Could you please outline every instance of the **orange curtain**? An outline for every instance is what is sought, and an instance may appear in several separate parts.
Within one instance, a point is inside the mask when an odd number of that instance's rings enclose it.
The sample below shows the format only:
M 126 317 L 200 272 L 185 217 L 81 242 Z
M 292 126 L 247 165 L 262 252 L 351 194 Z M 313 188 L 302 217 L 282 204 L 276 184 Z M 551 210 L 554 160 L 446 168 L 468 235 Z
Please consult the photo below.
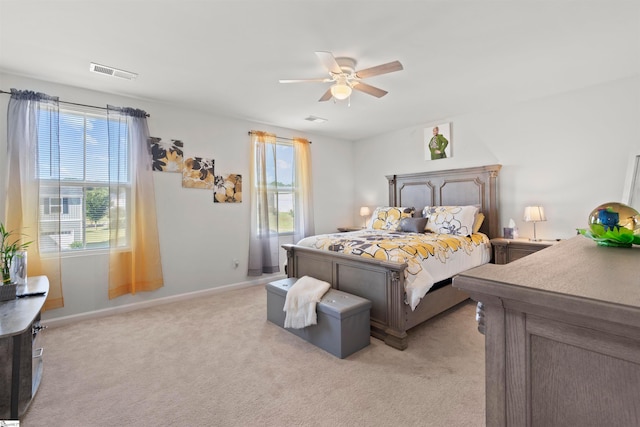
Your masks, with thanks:
M 145 111 L 108 106 L 108 113 L 110 177 L 110 195 L 112 207 L 110 210 L 109 299 L 126 294 L 134 294 L 139 291 L 150 291 L 158 289 L 163 286 L 163 278 L 152 169 L 152 159 L 149 149 L 149 133 Z M 122 154 L 130 149 L 131 169 Z M 126 215 L 130 215 L 131 220 L 127 221 Z
M 294 184 L 296 189 L 294 207 L 294 244 L 305 237 L 315 234 L 313 208 L 312 176 L 311 157 L 310 142 L 306 139 L 297 137 L 293 138 L 294 152 L 294 168 L 295 166 Z

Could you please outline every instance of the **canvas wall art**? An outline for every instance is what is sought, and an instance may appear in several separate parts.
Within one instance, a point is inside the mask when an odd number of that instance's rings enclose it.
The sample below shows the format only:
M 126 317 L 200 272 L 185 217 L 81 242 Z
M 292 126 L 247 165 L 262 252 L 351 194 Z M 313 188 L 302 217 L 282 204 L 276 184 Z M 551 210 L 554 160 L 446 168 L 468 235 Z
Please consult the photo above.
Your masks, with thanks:
M 152 171 L 173 172 L 181 172 L 183 167 L 183 141 L 172 139 L 171 142 L 165 142 L 160 138 L 154 137 L 150 137 L 149 140 L 153 161 Z
M 213 189 L 214 187 L 214 160 L 200 157 L 194 157 L 185 159 L 182 170 L 182 186 L 186 188 Z
M 242 203 L 242 176 L 239 174 L 224 174 L 215 177 L 214 196 L 214 203 Z
M 428 127 L 424 129 L 424 144 L 425 160 L 434 160 L 452 157 L 451 125 L 451 123 L 449 122 Z

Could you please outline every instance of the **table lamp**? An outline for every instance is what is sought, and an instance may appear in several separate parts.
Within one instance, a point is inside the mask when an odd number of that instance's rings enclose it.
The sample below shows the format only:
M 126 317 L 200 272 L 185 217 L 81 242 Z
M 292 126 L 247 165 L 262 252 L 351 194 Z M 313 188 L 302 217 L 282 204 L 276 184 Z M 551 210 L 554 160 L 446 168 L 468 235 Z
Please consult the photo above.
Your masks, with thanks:
M 537 239 L 536 232 L 536 222 L 545 221 L 547 220 L 544 212 L 544 208 L 541 206 L 529 206 L 525 208 L 524 217 L 524 222 L 533 222 L 534 238 L 528 240 L 533 241 L 540 241 L 540 239 Z
M 363 229 L 364 228 L 366 228 L 366 217 L 370 215 L 370 209 L 366 206 L 362 206 L 364 207 L 360 207 L 360 217 L 361 215 L 364 219 Z

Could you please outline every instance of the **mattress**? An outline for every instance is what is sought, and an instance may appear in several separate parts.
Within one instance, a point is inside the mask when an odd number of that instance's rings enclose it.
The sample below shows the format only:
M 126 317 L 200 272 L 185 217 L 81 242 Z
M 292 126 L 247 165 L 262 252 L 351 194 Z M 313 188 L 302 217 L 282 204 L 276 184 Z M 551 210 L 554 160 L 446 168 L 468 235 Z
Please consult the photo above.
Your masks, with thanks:
M 475 233 L 470 236 L 461 236 L 448 234 L 393 232 L 382 230 L 365 229 L 360 231 L 312 236 L 302 239 L 297 245 L 384 261 L 390 261 L 408 264 L 405 270 L 405 301 L 413 310 L 435 283 L 450 278 L 463 271 L 489 262 L 491 258 L 491 247 L 489 238 L 485 234 Z

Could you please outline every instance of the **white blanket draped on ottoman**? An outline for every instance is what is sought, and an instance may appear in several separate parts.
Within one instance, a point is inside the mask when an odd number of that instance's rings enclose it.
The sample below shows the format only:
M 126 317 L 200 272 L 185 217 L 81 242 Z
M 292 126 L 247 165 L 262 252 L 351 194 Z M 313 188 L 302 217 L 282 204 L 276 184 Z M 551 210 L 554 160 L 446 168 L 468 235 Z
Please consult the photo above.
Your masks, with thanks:
M 322 297 L 330 288 L 330 283 L 307 276 L 302 276 L 296 282 L 287 292 L 283 309 L 286 313 L 284 323 L 284 327 L 298 329 L 317 324 L 316 304 L 320 301 Z

